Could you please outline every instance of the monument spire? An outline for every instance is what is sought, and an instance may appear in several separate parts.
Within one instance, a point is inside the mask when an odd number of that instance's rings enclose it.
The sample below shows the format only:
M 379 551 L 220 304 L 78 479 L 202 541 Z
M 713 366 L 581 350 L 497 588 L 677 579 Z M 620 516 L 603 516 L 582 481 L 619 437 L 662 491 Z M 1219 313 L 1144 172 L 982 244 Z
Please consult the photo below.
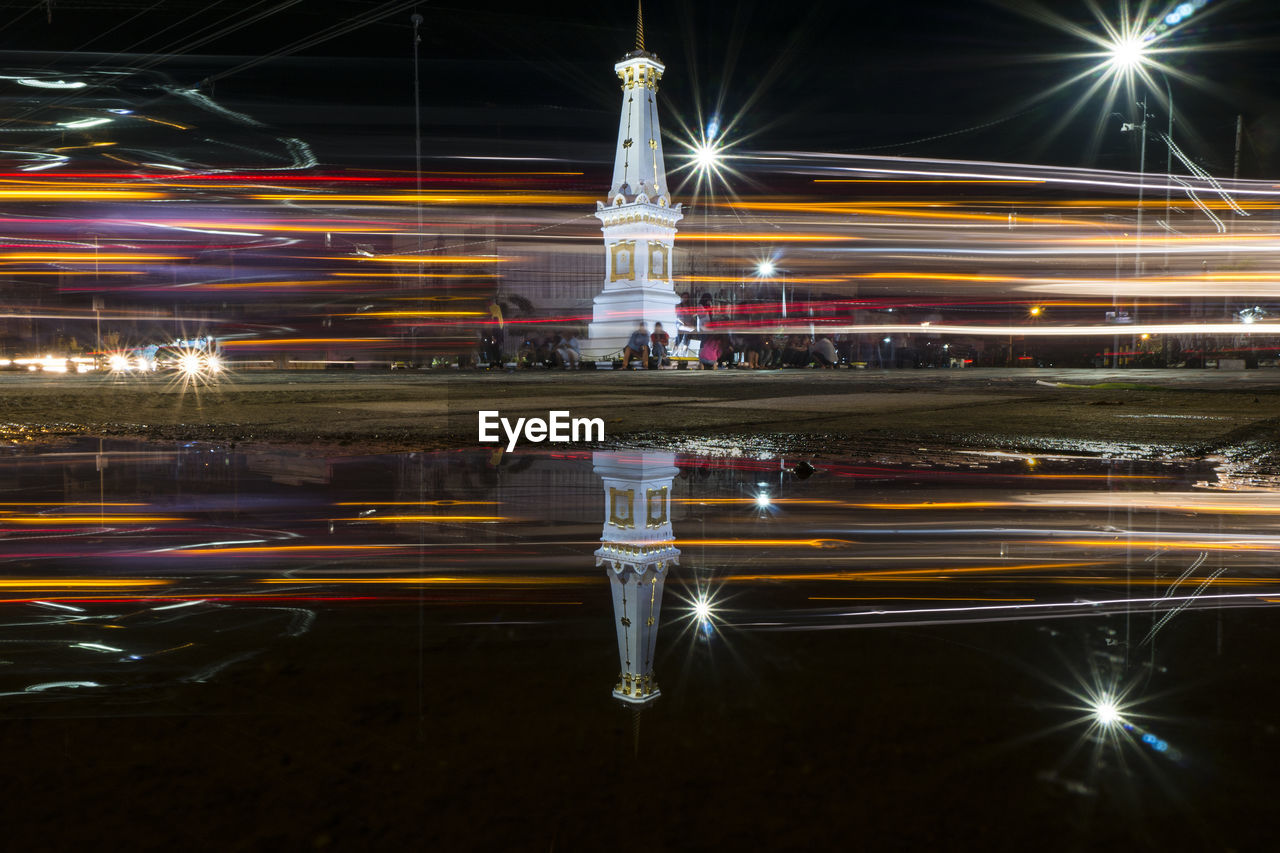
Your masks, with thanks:
M 598 358 L 616 355 L 641 320 L 651 326 L 660 322 L 669 336 L 679 331 L 675 308 L 679 301 L 672 280 L 675 226 L 683 216 L 680 204 L 672 204 L 666 177 L 657 101 L 658 87 L 666 68 L 657 55 L 645 49 L 642 4 L 637 3 L 635 48 L 613 67 L 622 84 L 622 100 L 613 175 L 607 198 L 597 204 L 596 217 L 601 220 L 606 252 L 606 270 L 602 291 L 594 298 L 593 317 L 583 355 Z

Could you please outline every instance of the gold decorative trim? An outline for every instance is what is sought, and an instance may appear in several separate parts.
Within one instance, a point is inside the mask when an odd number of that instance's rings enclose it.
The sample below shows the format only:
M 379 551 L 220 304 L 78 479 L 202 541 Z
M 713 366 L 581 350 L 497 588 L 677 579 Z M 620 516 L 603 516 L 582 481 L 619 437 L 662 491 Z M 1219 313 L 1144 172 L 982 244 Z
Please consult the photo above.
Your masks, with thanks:
M 667 505 L 668 487 L 663 487 L 658 489 L 648 489 L 646 495 L 646 528 L 652 528 L 660 527 L 667 523 Z
M 665 279 L 669 278 L 669 248 L 663 243 L 649 243 L 650 257 L 650 278 Z
M 620 241 L 613 244 L 610 248 L 610 281 L 629 280 L 636 280 L 636 245 L 635 241 Z
M 629 529 L 635 527 L 635 522 L 633 508 L 634 490 L 622 490 L 610 487 L 610 513 L 609 524 L 620 528 Z

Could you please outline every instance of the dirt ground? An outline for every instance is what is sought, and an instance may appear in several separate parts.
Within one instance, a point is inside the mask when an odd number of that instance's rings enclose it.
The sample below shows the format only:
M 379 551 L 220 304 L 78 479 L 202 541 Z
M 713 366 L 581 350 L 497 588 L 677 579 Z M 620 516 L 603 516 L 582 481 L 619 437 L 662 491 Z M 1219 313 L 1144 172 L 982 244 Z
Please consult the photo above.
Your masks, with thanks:
M 126 379 L 0 375 L 0 441 L 17 444 L 80 435 L 287 445 L 315 449 L 371 452 L 477 446 L 477 411 L 494 408 L 507 417 L 543 415 L 552 408 L 606 420 L 606 445 L 647 444 L 711 450 L 750 445 L 814 453 L 910 446 L 926 443 L 1031 451 L 1078 450 L 1137 456 L 1201 455 L 1250 441 L 1270 442 L 1280 434 L 1280 372 L 1262 371 L 836 370 L 759 371 L 539 372 L 358 373 L 292 372 L 240 374 L 210 387 L 186 388 L 164 378 Z

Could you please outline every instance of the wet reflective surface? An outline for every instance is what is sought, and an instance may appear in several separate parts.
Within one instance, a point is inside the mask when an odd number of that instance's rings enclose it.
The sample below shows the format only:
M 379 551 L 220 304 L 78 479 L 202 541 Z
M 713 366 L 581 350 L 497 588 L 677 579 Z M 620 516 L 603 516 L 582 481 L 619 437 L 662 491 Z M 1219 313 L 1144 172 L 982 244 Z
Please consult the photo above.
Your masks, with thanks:
M 1274 670 L 1280 494 L 1259 488 L 1245 452 L 1215 462 L 1111 460 L 1071 451 L 1055 458 L 922 447 L 915 457 L 799 460 L 742 447 L 719 457 L 655 450 L 502 454 L 459 452 L 328 458 L 284 451 L 86 441 L 0 448 L 0 687 L 12 838 L 43 844 L 128 839 L 154 846 L 196 838 L 219 847 L 378 848 L 411 844 L 514 849 L 676 849 L 722 844 L 797 848 L 849 843 L 999 849 L 1264 848 L 1278 742 Z

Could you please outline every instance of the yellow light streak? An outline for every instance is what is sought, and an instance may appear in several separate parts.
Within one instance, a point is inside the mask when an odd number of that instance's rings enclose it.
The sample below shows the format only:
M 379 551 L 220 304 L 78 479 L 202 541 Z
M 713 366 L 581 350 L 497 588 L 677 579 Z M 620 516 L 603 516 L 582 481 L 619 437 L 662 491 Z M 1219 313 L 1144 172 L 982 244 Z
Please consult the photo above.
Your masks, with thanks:
M 589 204 L 597 200 L 595 195 L 540 193 L 511 194 L 487 193 L 463 194 L 459 193 L 441 194 L 428 193 L 334 194 L 266 193 L 248 195 L 247 198 L 255 200 L 325 203 L 338 202 L 364 202 L 402 204 L 473 205 L 546 205 L 552 203 L 579 205 Z
M 694 547 L 698 546 L 713 547 L 759 546 L 764 547 L 792 547 L 826 549 L 856 544 L 855 540 L 814 538 L 810 539 L 744 539 L 729 538 L 721 539 L 709 538 L 707 539 L 693 539 L 677 540 L 668 543 L 680 547 Z M 650 546 L 667 543 L 636 542 L 615 544 L 644 545 Z
M 111 141 L 104 141 L 102 142 L 96 142 L 84 145 L 65 146 L 51 149 L 56 152 L 71 150 L 77 150 L 113 146 L 118 143 Z
M 290 339 L 264 339 L 242 340 L 228 340 L 220 343 L 221 347 L 283 345 L 311 345 L 344 344 L 383 343 L 389 339 L 383 338 L 294 338 Z
M 26 200 L 38 201 L 55 200 L 70 200 L 74 201 L 95 200 L 119 200 L 160 199 L 168 197 L 167 193 L 153 191 L 131 190 L 55 190 L 51 189 L 31 190 L 0 189 L 0 199 L 17 201 Z
M 171 581 L 159 579 L 112 579 L 92 578 L 88 579 L 74 578 L 43 578 L 11 579 L 0 579 L 0 588 L 57 589 L 91 588 L 140 588 L 164 586 L 169 585 Z
M 1020 277 L 977 274 L 954 273 L 912 272 L 889 271 L 854 274 L 848 277 L 853 279 L 924 280 L 951 281 L 966 281 L 990 283 L 1004 283 L 1019 282 L 1028 280 Z
M 757 505 L 757 498 L 671 498 L 670 502 L 674 504 L 688 504 L 692 505 L 713 504 Z M 804 499 L 782 498 L 770 498 L 770 505 L 782 504 L 795 505 L 843 505 L 843 501 L 824 499 Z
M 380 223 L 375 227 L 368 225 L 352 225 L 332 224 L 310 225 L 289 222 L 281 223 L 226 221 L 205 221 L 165 220 L 161 224 L 179 228 L 262 231 L 322 233 L 355 233 L 372 235 L 404 231 L 408 227 Z
M 468 516 L 464 515 L 452 516 L 417 515 L 399 515 L 398 516 L 339 518 L 331 519 L 335 521 L 378 523 L 465 523 L 473 522 L 485 523 L 511 520 L 506 516 Z
M 372 257 L 360 256 L 354 256 L 349 259 L 361 262 L 392 263 L 435 264 L 492 264 L 507 263 L 508 259 L 489 256 L 452 256 L 430 255 L 377 255 Z M 309 256 L 305 259 L 316 260 L 332 260 L 332 257 L 321 257 Z
M 870 217 L 890 217 L 947 221 L 989 222 L 1005 224 L 1009 221 L 1007 213 L 984 213 L 952 212 L 933 209 L 923 210 L 908 209 L 906 205 L 882 205 L 868 206 L 863 203 L 831 202 L 757 202 L 745 201 L 733 203 L 733 208 L 763 211 L 803 213 L 822 213 L 838 215 L 854 215 Z M 1075 220 L 1056 217 L 1037 217 L 1019 213 L 1018 220 L 1019 225 L 1034 224 L 1058 226 L 1090 226 L 1096 224 L 1083 219 Z M 921 206 L 933 208 L 937 205 L 926 204 Z
M 859 240 L 863 238 L 849 235 L 799 234 L 774 233 L 744 234 L 702 234 L 694 232 L 678 232 L 675 239 L 679 241 L 743 242 L 783 243 L 788 242 L 843 242 Z
M 0 261 L 13 262 L 51 262 L 96 263 L 151 261 L 170 261 L 183 260 L 184 256 L 139 253 L 135 254 L 95 252 L 52 252 L 44 253 L 0 252 Z
M 80 507 L 123 507 L 148 506 L 148 503 L 122 502 L 0 502 L 0 506 L 15 507 L 69 507 L 73 506 Z
M 701 282 L 734 283 L 746 280 L 753 281 L 760 280 L 761 276 L 752 275 L 742 276 L 723 276 L 699 275 L 697 276 L 677 276 L 672 280 L 682 282 Z M 786 275 L 787 284 L 812 284 L 841 283 L 849 281 L 848 277 L 840 276 L 815 276 L 809 277 Z
M 99 524 L 158 523 L 184 521 L 189 520 L 182 517 L 156 516 L 108 515 L 98 516 L 17 516 L 5 515 L 0 517 L 0 522 L 18 524 L 39 525 L 74 524 Z
M 178 555 L 216 555 L 235 554 L 239 555 L 287 553 L 312 553 L 404 550 L 415 546 L 411 544 L 353 545 L 314 545 L 202 547 L 176 550 L 171 553 Z
M 465 273 L 411 272 L 335 272 L 334 276 L 356 278 L 413 278 L 436 279 L 490 279 L 499 277 L 498 273 Z
M 197 285 L 196 289 L 247 289 L 280 288 L 315 286 L 319 285 L 335 287 L 346 286 L 346 282 L 336 281 L 329 279 L 322 280 L 280 281 L 245 282 L 233 282 L 211 283 Z
M 910 503 L 848 503 L 843 505 L 850 508 L 884 510 L 924 510 L 949 509 L 1001 508 L 1015 506 L 1015 503 L 1007 501 L 956 501 L 950 502 L 940 501 L 936 502 L 926 501 Z
M 268 578 L 259 580 L 258 583 L 269 585 L 292 585 L 296 584 L 319 585 L 436 585 L 459 586 L 475 585 L 526 586 L 570 586 L 596 583 L 597 579 L 589 577 L 476 575 L 472 576 L 418 576 Z

